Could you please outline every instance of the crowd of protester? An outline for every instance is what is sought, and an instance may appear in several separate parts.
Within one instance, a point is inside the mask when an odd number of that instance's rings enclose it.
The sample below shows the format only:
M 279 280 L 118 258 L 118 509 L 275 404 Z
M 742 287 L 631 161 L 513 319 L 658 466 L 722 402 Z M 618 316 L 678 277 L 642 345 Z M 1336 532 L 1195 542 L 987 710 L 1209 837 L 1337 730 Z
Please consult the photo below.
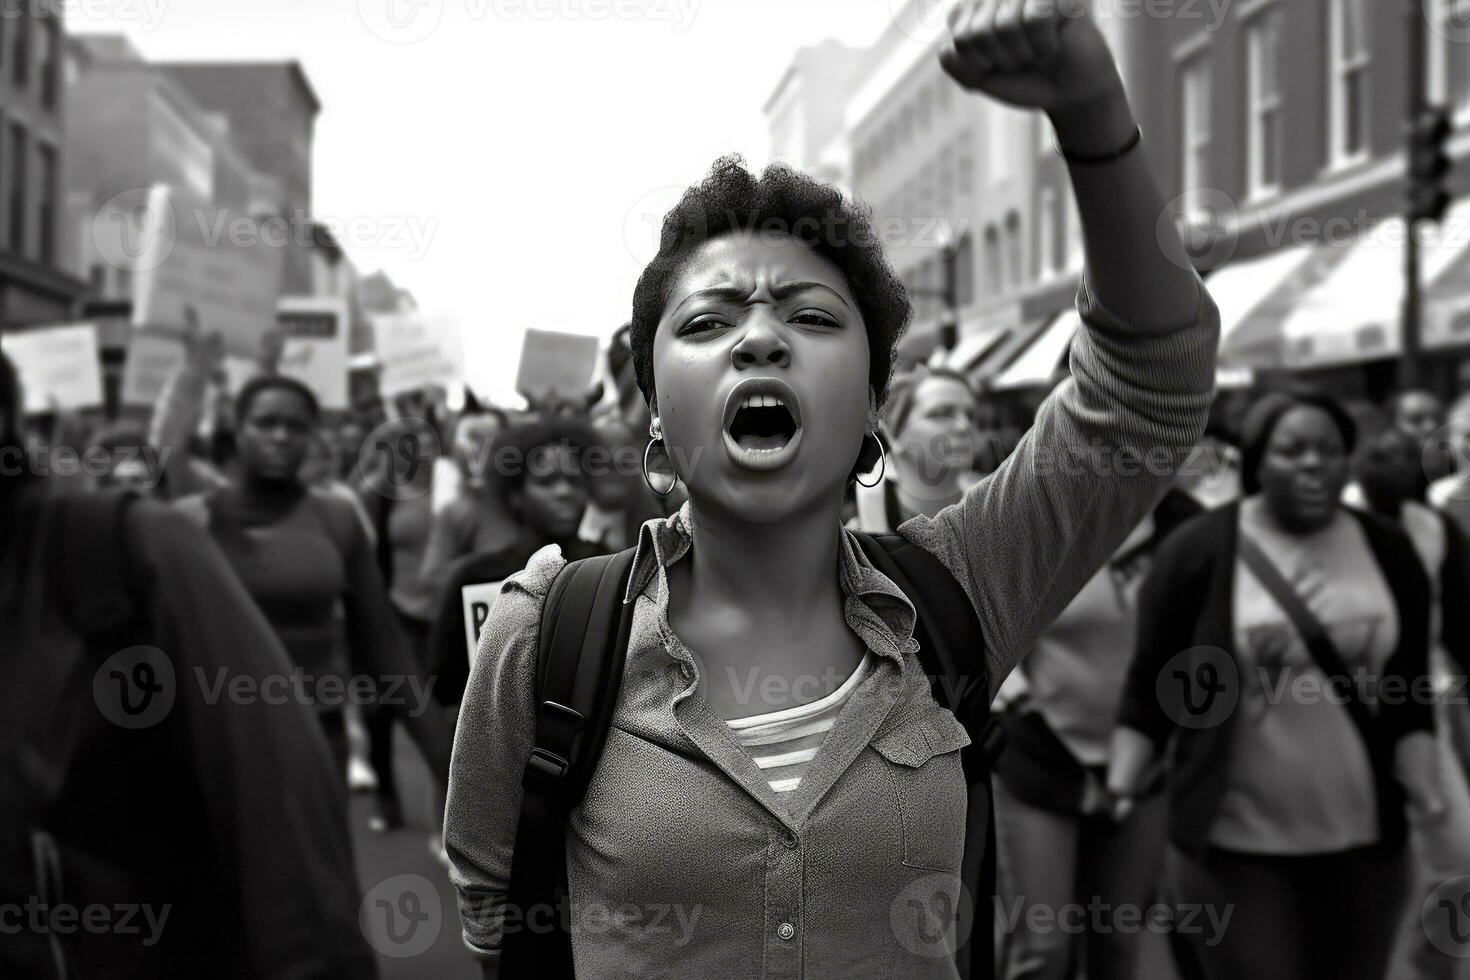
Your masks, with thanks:
M 1470 393 L 1446 408 L 1429 392 L 1401 392 L 1380 407 L 1292 387 L 1226 398 L 1173 487 L 1055 621 L 995 699 L 1002 735 L 994 762 L 1000 878 L 996 902 L 1000 977 L 1117 980 L 1155 975 L 1146 929 L 1030 927 L 1027 909 L 1174 907 L 1229 910 L 1219 933 L 1172 931 L 1164 955 L 1178 977 L 1465 977 L 1465 969 L 1420 922 L 1424 898 L 1439 884 L 1470 872 L 1470 711 L 1462 706 L 1470 637 Z M 639 432 L 648 419 L 591 398 L 501 409 L 469 399 L 459 412 L 417 394 L 331 414 L 309 389 L 268 366 L 224 398 L 210 344 L 198 340 L 150 413 L 119 418 L 19 414 L 21 379 L 0 363 L 0 447 L 89 449 L 106 464 L 80 476 L 40 475 L 24 467 L 0 477 L 0 584 L 7 637 L 65 638 L 71 664 L 86 663 L 96 636 L 70 598 L 89 587 L 138 606 L 108 637 L 113 649 L 161 648 L 175 675 L 215 667 L 257 678 L 294 671 L 315 688 L 287 707 L 217 709 L 184 683 L 167 723 L 148 730 L 76 731 L 67 699 L 86 696 L 65 660 L 7 680 L 7 725 L 115 766 L 146 751 L 160 779 L 123 794 L 106 764 L 83 766 L 36 803 L 41 827 L 66 799 L 109 790 L 149 829 L 140 861 L 101 857 L 65 883 L 79 897 L 209 886 L 188 879 L 195 847 L 232 879 L 229 901 L 201 901 L 190 917 L 239 916 L 238 949 L 200 948 L 183 927 L 154 948 L 93 941 L 12 946 L 17 965 L 63 960 L 78 969 L 119 956 L 160 972 L 234 960 L 243 976 L 284 975 L 313 962 L 332 975 L 366 975 L 343 803 L 349 788 L 373 789 L 373 829 L 394 832 L 406 823 L 393 764 L 393 727 L 404 726 L 442 791 L 456 711 L 465 687 L 476 625 L 467 592 L 507 579 L 547 545 L 574 559 L 634 546 L 641 523 L 679 507 L 646 483 Z M 894 382 L 882 422 L 882 467 L 852 488 L 848 526 L 880 532 L 952 504 L 1009 455 L 1026 426 L 999 424 L 1010 412 L 956 371 L 913 365 Z M 1435 697 L 1393 700 L 1281 697 L 1292 679 L 1337 669 L 1367 671 L 1377 686 L 1433 678 Z M 1237 677 L 1228 720 L 1195 725 L 1158 692 L 1171 667 Z M 0 870 L 46 882 L 48 862 L 106 850 L 61 820 L 53 832 L 6 842 Z M 79 538 L 76 526 L 104 527 L 117 523 L 115 543 Z M 112 549 L 123 580 L 107 583 L 96 553 Z M 362 700 L 325 696 L 370 678 Z M 422 690 L 427 705 L 395 695 Z

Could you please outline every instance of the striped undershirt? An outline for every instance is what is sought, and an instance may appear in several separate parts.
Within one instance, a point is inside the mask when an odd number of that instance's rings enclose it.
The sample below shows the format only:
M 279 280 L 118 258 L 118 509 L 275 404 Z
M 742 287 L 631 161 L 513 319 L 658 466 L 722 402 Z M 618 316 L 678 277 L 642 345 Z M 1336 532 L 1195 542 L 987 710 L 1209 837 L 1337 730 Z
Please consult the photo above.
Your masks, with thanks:
M 785 795 L 796 789 L 845 703 L 869 671 L 871 654 L 866 652 L 852 675 L 830 694 L 816 701 L 773 712 L 726 721 L 736 741 L 753 759 L 775 793 Z

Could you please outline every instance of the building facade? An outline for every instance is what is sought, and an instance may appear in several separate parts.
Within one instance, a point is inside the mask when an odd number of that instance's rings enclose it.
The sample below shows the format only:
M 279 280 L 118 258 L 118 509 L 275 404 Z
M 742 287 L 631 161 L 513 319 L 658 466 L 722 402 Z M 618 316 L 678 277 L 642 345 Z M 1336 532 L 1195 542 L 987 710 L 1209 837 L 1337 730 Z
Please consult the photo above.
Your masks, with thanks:
M 1393 386 L 1403 342 L 1397 307 L 1401 303 L 1410 68 L 1408 61 L 1410 31 L 1423 31 L 1427 52 L 1426 81 L 1429 99 L 1452 110 L 1456 128 L 1449 145 L 1456 164 L 1446 184 L 1456 198 L 1470 192 L 1465 163 L 1470 142 L 1470 51 L 1464 0 L 1424 0 L 1422 17 L 1406 4 L 1353 0 L 1251 0 L 1212 11 L 1210 5 L 1178 3 L 1164 18 L 1125 17 L 1113 11 L 1129 53 L 1129 80 L 1156 170 L 1162 176 L 1198 264 L 1207 271 L 1226 318 L 1222 359 L 1260 370 L 1311 374 L 1348 393 L 1378 398 Z M 1470 232 L 1469 213 L 1457 206 L 1431 235 L 1459 239 L 1429 250 L 1421 335 L 1433 350 L 1426 362 L 1429 380 L 1444 382 L 1462 355 L 1447 312 L 1470 294 L 1470 271 L 1458 256 Z
M 774 158 L 798 161 L 809 172 L 840 186 L 873 207 L 874 228 L 911 295 L 915 318 L 901 353 L 911 361 L 929 356 L 942 339 L 944 324 L 955 320 L 960 368 L 994 370 L 1021 348 L 1038 327 L 1072 299 L 1081 260 L 1076 214 L 1063 172 L 1061 187 L 1047 187 L 1038 160 L 1042 122 L 1037 114 L 1013 110 L 963 90 L 942 71 L 934 47 L 947 29 L 934 4 L 909 0 L 873 45 L 857 54 L 832 43 L 799 52 L 765 107 Z M 814 84 L 821 55 L 841 58 L 838 84 Z M 951 293 L 958 311 L 948 309 Z
M 62 203 L 64 150 L 63 50 L 64 30 L 59 3 L 8 4 L 0 21 L 0 330 L 68 320 L 84 285 L 65 271 L 64 260 Z

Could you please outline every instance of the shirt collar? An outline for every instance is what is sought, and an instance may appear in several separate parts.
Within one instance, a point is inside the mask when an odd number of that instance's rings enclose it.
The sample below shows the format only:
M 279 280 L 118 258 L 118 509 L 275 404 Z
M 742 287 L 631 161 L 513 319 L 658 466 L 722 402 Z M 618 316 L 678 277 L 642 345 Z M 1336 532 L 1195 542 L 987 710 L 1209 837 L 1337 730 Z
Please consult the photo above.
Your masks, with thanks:
M 848 614 L 868 621 L 885 641 L 878 644 L 892 649 L 879 652 L 911 652 L 918 647 L 913 637 L 916 615 L 912 602 L 896 584 L 871 564 L 851 531 L 843 528 L 839 556 L 839 582 L 847 600 Z M 623 602 L 631 602 L 646 591 L 659 574 L 685 556 L 693 543 L 693 511 L 687 500 L 674 515 L 645 522 L 640 529 L 632 571 Z

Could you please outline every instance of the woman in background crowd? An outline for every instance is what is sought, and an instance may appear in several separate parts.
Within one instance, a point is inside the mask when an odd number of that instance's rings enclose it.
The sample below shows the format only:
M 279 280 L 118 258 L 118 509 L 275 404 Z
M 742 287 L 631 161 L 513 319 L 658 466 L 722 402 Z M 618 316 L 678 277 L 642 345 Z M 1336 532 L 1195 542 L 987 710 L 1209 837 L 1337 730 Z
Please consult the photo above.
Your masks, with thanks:
M 1424 501 L 1427 487 L 1433 482 L 1450 475 L 1455 471 L 1455 459 L 1445 446 L 1436 443 L 1435 439 L 1444 423 L 1443 405 L 1435 395 L 1425 390 L 1413 389 L 1396 394 L 1385 404 L 1385 412 L 1391 426 L 1405 435 L 1418 450 L 1422 462 L 1417 469 L 1414 499 Z
M 1436 885 L 1470 872 L 1470 788 L 1456 736 L 1469 714 L 1454 696 L 1462 689 L 1454 678 L 1463 677 L 1470 637 L 1470 546 L 1453 520 L 1414 499 L 1423 476 L 1422 443 L 1399 429 L 1389 428 L 1366 442 L 1356 456 L 1354 467 L 1362 497 L 1372 512 L 1402 527 L 1412 540 L 1429 576 L 1434 612 L 1429 661 L 1436 692 L 1434 711 L 1440 751 L 1438 759 L 1440 785 L 1445 804 L 1442 815 L 1434 821 L 1416 821 L 1413 832 L 1416 872 L 1396 958 L 1418 978 L 1446 980 L 1470 976 L 1470 964 L 1444 956 L 1432 943 L 1421 910 Z
M 965 490 L 976 480 L 977 441 L 981 436 L 976 397 L 965 375 L 950 369 L 921 366 L 894 379 L 884 417 L 886 463 L 880 481 L 874 487 L 856 485 L 857 518 L 851 526 L 870 531 L 892 531 L 918 513 L 931 517 L 962 498 Z
M 310 689 L 296 694 L 312 703 L 345 780 L 348 754 L 342 692 L 355 689 L 344 685 L 348 666 L 380 683 L 397 680 L 400 697 L 411 699 L 422 689 L 421 676 L 406 649 L 377 569 L 369 534 L 351 502 L 310 489 L 300 475 L 319 412 L 314 394 L 298 381 L 280 376 L 260 376 L 246 383 L 236 399 L 238 456 L 232 482 L 220 490 L 182 500 L 178 505 L 211 533 L 245 587 L 270 622 Z M 403 714 L 438 779 L 446 774 L 449 732 L 435 712 L 420 710 Z
M 1234 913 L 1219 935 L 1191 935 L 1204 975 L 1222 980 L 1381 980 L 1405 897 L 1406 796 L 1426 816 L 1440 813 L 1430 707 L 1407 698 L 1378 700 L 1361 682 L 1363 675 L 1380 678 L 1381 689 L 1405 690 L 1427 671 L 1430 617 L 1427 579 L 1411 540 L 1398 527 L 1339 506 L 1355 435 L 1352 420 L 1334 400 L 1315 392 L 1267 394 L 1254 405 L 1242 424 L 1244 499 L 1191 520 L 1161 546 L 1139 596 L 1138 639 L 1114 739 L 1108 786 L 1115 812 L 1125 815 L 1148 784 L 1164 743 L 1174 740 L 1170 778 L 1170 839 L 1175 848 L 1171 886 L 1177 900 Z M 1345 698 L 1296 696 L 1306 682 L 1317 691 L 1346 674 Z
M 1005 747 L 996 764 L 995 799 L 1000 865 L 1001 908 L 1019 923 L 1029 922 L 1032 908 L 1051 910 L 1101 901 L 1113 908 L 1145 908 L 1153 901 L 1163 863 L 1167 808 L 1158 783 L 1145 787 L 1131 814 L 1115 822 L 1105 789 L 1110 743 L 1135 638 L 1138 587 L 1154 551 L 1170 532 L 1203 509 L 1190 495 L 1172 488 L 1055 620 L 999 692 Z M 1141 934 L 1117 929 L 1088 930 L 1075 945 L 1071 930 L 1022 928 L 1008 938 L 1002 977 L 1065 980 L 1084 962 L 1087 980 L 1133 980 L 1139 957 Z
M 533 555 L 548 545 L 556 545 L 565 560 L 571 561 L 606 552 L 602 545 L 580 539 L 578 533 L 590 495 L 585 459 L 589 450 L 601 446 L 594 430 L 575 419 L 554 416 L 538 422 L 523 423 L 508 430 L 496 444 L 508 461 L 495 486 L 508 513 L 512 514 L 525 533 L 509 547 L 466 555 L 451 566 L 442 592 L 429 643 L 436 679 L 435 697 L 445 705 L 457 705 L 463 694 L 469 670 L 469 653 L 478 641 L 477 628 L 484 619 L 474 615 L 473 602 L 483 602 L 483 612 L 488 614 L 490 600 L 466 598 L 466 587 L 500 583 L 525 567 Z
M 402 416 L 373 430 L 377 445 L 370 447 L 376 467 L 364 475 L 355 502 L 362 508 L 372 529 L 377 565 L 404 640 L 419 672 L 427 675 L 425 647 L 433 609 L 433 596 L 420 576 L 432 518 L 434 459 L 425 453 L 433 444 L 421 419 Z M 368 760 L 375 777 L 375 811 L 369 826 L 380 832 L 403 827 L 402 805 L 394 772 L 392 730 L 394 718 L 400 714 L 390 705 L 374 705 L 363 713 L 368 742 Z
M 469 554 L 505 549 L 517 543 L 523 532 L 512 514 L 507 511 L 496 487 L 501 477 L 496 457 L 498 449 L 497 434 L 505 430 L 508 420 L 502 411 L 491 409 L 482 413 L 465 416 L 460 420 L 455 436 L 456 454 L 461 464 L 462 481 L 453 498 L 434 514 L 424 554 L 421 575 L 425 586 L 434 597 L 440 596 L 446 586 L 450 565 Z

